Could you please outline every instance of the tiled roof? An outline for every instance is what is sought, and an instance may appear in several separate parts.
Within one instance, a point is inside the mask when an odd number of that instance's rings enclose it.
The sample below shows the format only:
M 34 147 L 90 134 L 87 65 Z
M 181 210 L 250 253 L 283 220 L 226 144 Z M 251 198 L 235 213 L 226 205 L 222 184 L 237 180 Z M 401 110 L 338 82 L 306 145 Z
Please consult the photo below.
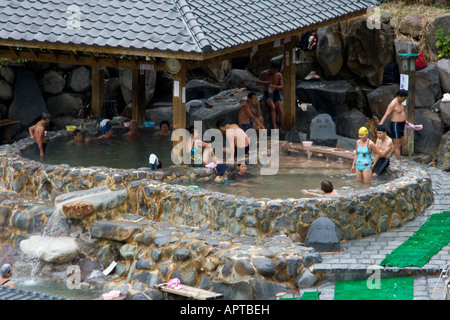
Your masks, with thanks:
M 0 286 L 0 300 L 66 300 L 65 298 L 53 296 L 51 295 L 35 292 L 21 290 L 21 289 L 12 288 L 7 286 Z
M 275 35 L 299 29 L 344 15 L 358 12 L 376 4 L 376 0 L 76 0 L 0 0 L 0 40 L 70 44 L 76 45 L 196 53 L 215 51 L 263 39 Z

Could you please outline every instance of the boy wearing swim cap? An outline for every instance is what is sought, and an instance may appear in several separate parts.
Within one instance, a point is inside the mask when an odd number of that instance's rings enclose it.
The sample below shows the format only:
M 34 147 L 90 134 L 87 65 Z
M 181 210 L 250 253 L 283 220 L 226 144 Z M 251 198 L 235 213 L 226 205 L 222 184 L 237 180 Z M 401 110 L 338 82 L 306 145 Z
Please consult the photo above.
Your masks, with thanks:
M 371 156 L 374 151 L 376 155 L 375 162 L 376 163 L 379 157 L 379 151 L 375 144 L 367 138 L 369 133 L 367 127 L 361 127 L 358 132 L 359 136 L 359 139 L 356 144 L 356 150 L 351 170 L 352 173 L 356 173 L 357 180 L 366 183 L 372 183 L 372 171 L 373 165 Z

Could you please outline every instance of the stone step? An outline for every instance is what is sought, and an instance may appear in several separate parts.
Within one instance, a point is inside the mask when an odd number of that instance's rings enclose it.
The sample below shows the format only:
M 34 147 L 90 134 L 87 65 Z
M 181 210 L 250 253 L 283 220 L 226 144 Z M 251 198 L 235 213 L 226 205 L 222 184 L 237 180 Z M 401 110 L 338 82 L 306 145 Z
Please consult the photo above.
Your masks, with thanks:
M 418 267 L 402 267 L 404 268 L 385 266 L 358 264 L 346 264 L 329 266 L 331 265 L 322 263 L 314 265 L 314 274 L 320 274 L 321 281 L 342 281 L 365 280 L 372 279 L 378 276 L 381 278 L 400 277 L 435 275 L 439 275 L 443 269 L 438 266 L 432 265 L 426 265 L 422 268 Z
M 68 218 L 77 218 L 79 219 L 96 212 L 104 211 L 109 209 L 113 209 L 123 204 L 127 196 L 127 193 L 125 189 L 116 191 L 112 191 L 108 188 L 104 187 L 97 187 L 91 189 L 72 192 L 61 195 L 55 198 L 55 205 L 57 209 L 59 209 L 62 215 Z

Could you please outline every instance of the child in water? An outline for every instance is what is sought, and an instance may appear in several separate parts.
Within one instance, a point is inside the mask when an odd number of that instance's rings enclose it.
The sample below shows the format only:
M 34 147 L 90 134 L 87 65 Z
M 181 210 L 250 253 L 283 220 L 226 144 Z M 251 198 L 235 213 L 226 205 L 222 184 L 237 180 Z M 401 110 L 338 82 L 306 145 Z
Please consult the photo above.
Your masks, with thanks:
M 303 189 L 302 192 L 306 194 L 309 194 L 322 197 L 325 196 L 336 196 L 338 195 L 337 191 L 334 190 L 334 186 L 333 185 L 330 181 L 326 180 L 323 180 L 321 183 L 321 190 L 325 193 L 321 194 L 320 194 Z
M 244 162 L 238 164 L 238 170 L 235 174 L 236 176 L 241 177 L 246 175 L 247 167 L 246 163 Z
M 215 169 L 217 175 L 214 181 L 215 182 L 223 182 L 227 180 L 228 166 L 228 165 L 224 163 L 218 163 Z

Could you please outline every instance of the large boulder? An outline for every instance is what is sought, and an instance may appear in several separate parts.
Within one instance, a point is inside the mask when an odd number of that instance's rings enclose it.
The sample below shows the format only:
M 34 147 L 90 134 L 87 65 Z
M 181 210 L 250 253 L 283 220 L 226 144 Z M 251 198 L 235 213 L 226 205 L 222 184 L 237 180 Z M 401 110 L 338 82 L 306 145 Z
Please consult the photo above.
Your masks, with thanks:
M 13 90 L 11 84 L 6 81 L 7 80 L 0 79 L 0 100 L 6 101 L 10 101 L 13 97 Z
M 427 109 L 416 109 L 415 112 L 414 124 L 423 124 L 423 129 L 418 131 L 414 131 L 414 153 L 423 153 L 432 155 L 436 155 L 442 135 L 443 127 L 443 123 L 440 117 L 435 113 Z
M 393 29 L 388 25 L 382 23 L 380 28 L 369 29 L 367 26 L 367 18 L 361 17 L 352 19 L 341 22 L 341 32 L 347 36 L 343 38 L 345 47 L 347 52 L 347 59 L 346 63 L 348 68 L 357 76 L 362 80 L 366 80 L 371 86 L 378 86 L 382 84 L 383 72 L 387 61 L 393 61 L 395 52 L 393 43 L 395 39 Z
M 360 88 L 352 86 L 351 84 L 344 80 L 335 80 L 331 81 L 305 81 L 296 86 L 296 92 L 298 99 L 303 103 L 312 103 L 317 110 L 321 113 L 325 113 L 329 114 L 333 117 L 343 112 L 349 111 L 353 108 L 363 108 L 365 103 L 364 97 Z
M 335 118 L 336 128 L 336 133 L 339 135 L 355 139 L 358 139 L 358 131 L 361 126 L 365 125 L 365 123 L 370 119 L 360 111 L 356 109 L 351 110 L 343 113 L 339 115 Z
M 58 94 L 62 92 L 64 88 L 66 83 L 64 77 L 56 71 L 54 70 L 48 70 L 43 76 L 41 80 L 41 84 L 43 93 L 45 94 L 54 95 Z
M 337 74 L 341 69 L 344 63 L 343 47 L 340 24 L 333 24 L 333 25 L 322 27 L 317 30 L 318 41 L 316 51 L 316 55 L 317 61 L 322 69 L 325 76 L 333 76 Z
M 445 93 L 450 93 L 450 59 L 442 59 L 437 62 L 436 67 L 439 75 L 442 91 Z
M 423 24 L 425 17 L 421 15 L 409 15 L 405 17 L 400 21 L 399 29 L 400 33 L 411 36 L 411 37 L 416 39 L 420 38 L 421 33 L 423 29 Z
M 232 89 L 223 91 L 218 94 L 205 100 L 192 100 L 187 115 L 186 121 L 188 125 L 192 125 L 196 121 L 202 121 L 202 129 L 204 131 L 210 128 L 216 128 L 216 121 L 222 118 L 231 123 L 237 123 L 237 119 L 240 101 L 248 95 L 249 91 L 245 90 Z M 206 105 L 211 106 L 209 109 Z M 260 108 L 264 108 L 262 104 Z
M 91 74 L 91 69 L 87 67 L 83 66 L 82 66 L 72 70 L 67 79 L 67 82 L 68 88 L 75 92 L 78 92 L 83 93 L 87 91 L 91 88 L 92 83 Z
M 32 258 L 38 258 L 46 262 L 60 264 L 70 262 L 78 256 L 79 248 L 75 238 L 69 237 L 54 237 L 32 236 L 29 239 L 20 241 L 20 250 L 26 255 Z
M 420 107 L 429 108 L 438 100 L 442 97 L 441 85 L 440 84 L 439 75 L 435 64 L 431 63 L 427 67 L 416 72 L 416 83 L 415 106 Z
M 379 121 L 383 117 L 386 110 L 391 101 L 395 98 L 397 93 L 399 90 L 399 84 L 392 84 L 394 85 L 381 86 L 367 94 L 367 98 L 370 109 L 373 115 L 378 117 Z
M 83 107 L 83 98 L 80 94 L 70 93 L 64 93 L 51 97 L 47 99 L 47 105 L 49 110 L 53 117 L 65 116 L 66 115 L 77 117 L 80 109 Z
M 221 89 L 221 87 L 217 85 L 212 84 L 204 80 L 194 79 L 187 82 L 186 87 L 186 100 L 189 101 L 197 99 L 206 99 L 211 97 L 219 93 Z
M 436 46 L 436 41 L 435 34 L 436 30 L 441 29 L 444 31 L 444 34 L 449 35 L 450 33 L 450 13 L 442 16 L 438 17 L 428 24 L 425 29 L 425 38 L 424 36 L 426 48 L 425 52 L 430 61 L 438 61 L 438 49 Z
M 38 120 L 40 120 L 43 112 L 48 112 L 47 106 L 42 95 L 38 82 L 34 73 L 28 70 L 22 68 L 17 70 L 15 78 L 14 94 L 14 98 L 8 110 L 8 119 L 20 120 L 20 125 L 11 126 L 11 136 L 15 138 L 14 136 L 24 129 L 33 124 Z
M 11 68 L 7 66 L 1 66 L 0 69 L 0 76 L 8 82 L 8 83 L 13 84 L 14 82 L 15 74 L 12 68 Z
M 250 72 L 246 70 L 232 69 L 228 75 L 224 79 L 222 83 L 221 90 L 222 91 L 234 89 L 245 88 L 249 91 L 253 91 L 257 93 L 262 93 L 262 87 L 256 84 L 257 78 Z

